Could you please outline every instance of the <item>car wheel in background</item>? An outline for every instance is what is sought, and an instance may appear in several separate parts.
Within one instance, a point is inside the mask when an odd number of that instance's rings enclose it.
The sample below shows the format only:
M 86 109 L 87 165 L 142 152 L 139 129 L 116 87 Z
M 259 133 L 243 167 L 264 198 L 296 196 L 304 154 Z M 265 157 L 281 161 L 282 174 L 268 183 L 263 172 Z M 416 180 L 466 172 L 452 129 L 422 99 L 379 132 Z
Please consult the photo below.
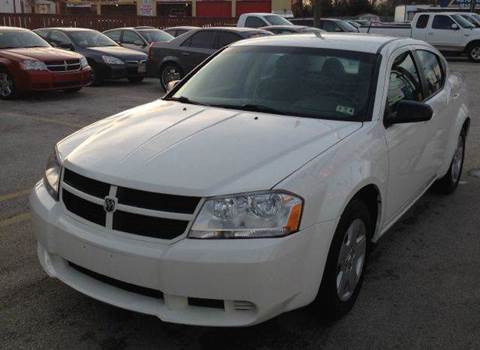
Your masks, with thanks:
M 79 91 L 83 88 L 81 87 L 75 87 L 77 88 L 73 88 L 65 89 L 64 92 L 67 93 L 74 93 Z
M 5 99 L 12 99 L 16 97 L 16 90 L 15 83 L 12 76 L 7 72 L 4 70 L 0 70 L 0 98 Z
M 476 62 L 480 62 L 480 42 L 476 42 L 472 44 L 471 44 L 468 49 L 468 56 L 471 61 Z
M 181 68 L 177 65 L 173 63 L 168 63 L 164 65 L 163 65 L 160 71 L 160 81 L 163 88 L 166 91 L 168 83 L 175 80 L 179 80 L 182 79 L 183 75 Z
M 141 83 L 144 79 L 144 77 L 129 77 L 128 79 L 130 83 Z
M 91 68 L 92 68 L 91 73 L 91 85 L 96 86 L 98 86 L 102 84 L 104 80 L 103 77 L 99 71 L 99 69 L 94 65 L 90 64 Z
M 318 295 L 315 303 L 320 313 L 320 317 L 329 320 L 336 320 L 340 318 L 350 311 L 354 304 L 360 290 L 363 280 L 363 276 L 367 259 L 369 244 L 369 240 L 372 235 L 373 227 L 371 221 L 371 216 L 367 206 L 361 199 L 353 199 L 348 205 L 341 217 L 333 238 Z
M 435 182 L 434 187 L 435 191 L 442 194 L 449 194 L 455 191 L 458 186 L 461 176 L 463 168 L 465 152 L 466 135 L 465 128 L 461 133 L 458 139 L 456 149 L 450 166 L 447 174 L 440 179 Z

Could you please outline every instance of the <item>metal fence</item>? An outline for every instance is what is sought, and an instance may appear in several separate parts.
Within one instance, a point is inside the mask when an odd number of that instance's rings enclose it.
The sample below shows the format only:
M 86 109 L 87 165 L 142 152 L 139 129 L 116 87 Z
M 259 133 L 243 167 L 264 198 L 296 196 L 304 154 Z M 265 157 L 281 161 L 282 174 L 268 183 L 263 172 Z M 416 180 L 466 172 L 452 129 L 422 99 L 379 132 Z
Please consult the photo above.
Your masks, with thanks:
M 101 31 L 114 28 L 136 26 L 151 26 L 161 28 L 184 25 L 205 27 L 216 26 L 235 26 L 237 19 L 229 17 L 222 18 L 212 17 L 147 17 L 122 15 L 116 16 L 94 15 L 59 15 L 37 14 L 22 14 L 0 13 L 0 26 L 13 26 L 31 29 L 50 27 L 79 27 L 95 29 Z

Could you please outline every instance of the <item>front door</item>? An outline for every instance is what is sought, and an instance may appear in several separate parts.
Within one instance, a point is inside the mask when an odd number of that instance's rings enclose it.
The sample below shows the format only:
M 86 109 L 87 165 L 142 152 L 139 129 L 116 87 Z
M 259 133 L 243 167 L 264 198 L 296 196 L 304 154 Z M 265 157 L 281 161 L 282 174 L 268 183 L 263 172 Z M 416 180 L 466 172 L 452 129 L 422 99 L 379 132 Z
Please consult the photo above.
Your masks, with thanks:
M 466 37 L 463 29 L 448 15 L 435 15 L 433 18 L 432 23 L 428 32 L 425 40 L 440 50 L 449 51 L 456 51 L 463 50 L 465 46 Z

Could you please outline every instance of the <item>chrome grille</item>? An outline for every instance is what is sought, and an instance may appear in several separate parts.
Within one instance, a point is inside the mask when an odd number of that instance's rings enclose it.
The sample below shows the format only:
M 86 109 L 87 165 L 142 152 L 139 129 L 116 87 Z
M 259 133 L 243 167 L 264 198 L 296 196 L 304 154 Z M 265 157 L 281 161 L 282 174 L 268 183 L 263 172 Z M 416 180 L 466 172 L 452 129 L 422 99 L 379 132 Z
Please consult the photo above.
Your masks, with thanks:
M 181 196 L 150 192 L 118 186 L 89 178 L 65 168 L 63 176 L 61 190 L 61 197 L 66 210 L 78 217 L 106 228 L 136 235 L 167 240 L 173 239 L 184 234 L 193 218 L 196 209 L 200 201 L 198 197 Z
M 76 71 L 80 70 L 81 66 L 80 61 L 79 59 L 75 59 L 71 60 L 53 61 L 45 62 L 46 65 L 48 70 L 58 72 L 65 72 Z

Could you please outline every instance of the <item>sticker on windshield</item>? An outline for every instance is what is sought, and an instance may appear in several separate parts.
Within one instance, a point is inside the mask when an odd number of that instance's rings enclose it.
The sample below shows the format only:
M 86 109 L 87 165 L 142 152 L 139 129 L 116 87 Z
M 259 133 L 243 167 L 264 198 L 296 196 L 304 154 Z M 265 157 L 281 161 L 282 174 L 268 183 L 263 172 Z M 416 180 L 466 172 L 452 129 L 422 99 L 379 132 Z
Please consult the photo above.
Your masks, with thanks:
M 337 105 L 336 110 L 337 112 L 350 115 L 351 116 L 355 115 L 354 114 L 354 108 L 340 105 Z

